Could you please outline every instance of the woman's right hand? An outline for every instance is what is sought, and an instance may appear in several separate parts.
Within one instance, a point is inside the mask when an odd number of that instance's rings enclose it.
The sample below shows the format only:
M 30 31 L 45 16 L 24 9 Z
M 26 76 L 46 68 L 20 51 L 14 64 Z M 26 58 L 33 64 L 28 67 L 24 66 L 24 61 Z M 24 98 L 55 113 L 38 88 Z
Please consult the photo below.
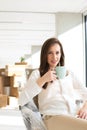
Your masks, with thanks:
M 50 70 L 47 72 L 41 77 L 37 80 L 37 84 L 41 87 L 47 82 L 54 82 L 52 81 L 56 80 L 57 76 L 56 77 L 56 72 L 54 70 Z
M 43 80 L 46 82 L 50 82 L 56 80 L 57 76 L 56 77 L 56 72 L 54 70 L 50 70 L 43 75 Z

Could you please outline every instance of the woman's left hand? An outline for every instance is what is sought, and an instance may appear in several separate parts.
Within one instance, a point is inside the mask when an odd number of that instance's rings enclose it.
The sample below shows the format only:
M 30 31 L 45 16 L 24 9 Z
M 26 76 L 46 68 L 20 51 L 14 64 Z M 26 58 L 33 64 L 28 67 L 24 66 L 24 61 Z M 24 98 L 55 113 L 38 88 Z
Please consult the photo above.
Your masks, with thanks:
M 78 112 L 77 115 L 78 113 L 78 118 L 86 119 L 87 121 L 87 101 L 83 106 Z

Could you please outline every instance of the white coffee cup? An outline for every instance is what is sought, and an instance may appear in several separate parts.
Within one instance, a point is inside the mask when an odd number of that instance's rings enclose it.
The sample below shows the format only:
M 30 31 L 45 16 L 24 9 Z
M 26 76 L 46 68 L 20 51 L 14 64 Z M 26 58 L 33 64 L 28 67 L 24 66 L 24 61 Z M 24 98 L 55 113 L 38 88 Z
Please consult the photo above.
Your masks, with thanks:
M 55 69 L 57 77 L 60 79 L 63 79 L 66 75 L 66 67 L 64 66 L 57 66 Z

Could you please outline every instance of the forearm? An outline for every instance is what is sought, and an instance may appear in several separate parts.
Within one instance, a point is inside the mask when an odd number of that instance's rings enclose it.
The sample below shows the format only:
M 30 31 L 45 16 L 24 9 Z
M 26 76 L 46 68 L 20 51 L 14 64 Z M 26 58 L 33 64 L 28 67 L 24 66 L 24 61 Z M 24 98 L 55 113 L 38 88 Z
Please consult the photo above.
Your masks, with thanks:
M 83 107 L 87 109 L 87 102 L 86 100 L 83 106 Z
M 23 106 L 33 99 L 33 98 L 41 92 L 42 88 L 41 89 L 35 81 L 34 82 L 33 80 L 31 85 L 30 83 L 28 87 L 27 85 L 21 93 L 19 97 L 19 103 L 22 107 Z
M 78 111 L 78 118 L 80 118 L 87 119 L 87 101 L 83 104 L 82 108 Z
M 50 82 L 56 80 L 56 76 L 55 71 L 53 71 L 49 70 L 49 71 L 45 73 L 42 77 L 38 78 L 37 83 L 41 88 L 45 83 Z
M 37 81 L 38 86 L 41 87 L 47 82 L 45 80 L 43 75 L 42 77 L 40 77 Z

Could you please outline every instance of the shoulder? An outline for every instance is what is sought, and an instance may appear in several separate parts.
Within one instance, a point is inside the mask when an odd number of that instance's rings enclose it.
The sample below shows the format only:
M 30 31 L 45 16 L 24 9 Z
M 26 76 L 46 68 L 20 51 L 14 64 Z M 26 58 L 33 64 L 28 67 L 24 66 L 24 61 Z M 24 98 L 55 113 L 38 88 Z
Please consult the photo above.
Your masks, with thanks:
M 72 72 L 74 71 L 69 70 L 69 74 L 72 79 L 74 83 L 81 83 L 80 79 L 79 78 L 76 74 L 77 73 Z
M 71 77 L 75 76 L 74 72 L 68 69 L 67 68 L 66 73 L 67 77 L 69 75 L 73 76 Z
M 72 71 L 68 69 L 66 71 L 66 77 L 73 79 L 71 80 L 77 79 L 76 76 L 73 71 Z
M 30 77 L 30 78 L 35 77 L 37 78 L 41 76 L 40 75 L 39 69 L 35 69 L 31 72 Z
M 34 69 L 36 70 L 33 70 L 31 74 L 38 75 L 40 75 L 39 69 Z

